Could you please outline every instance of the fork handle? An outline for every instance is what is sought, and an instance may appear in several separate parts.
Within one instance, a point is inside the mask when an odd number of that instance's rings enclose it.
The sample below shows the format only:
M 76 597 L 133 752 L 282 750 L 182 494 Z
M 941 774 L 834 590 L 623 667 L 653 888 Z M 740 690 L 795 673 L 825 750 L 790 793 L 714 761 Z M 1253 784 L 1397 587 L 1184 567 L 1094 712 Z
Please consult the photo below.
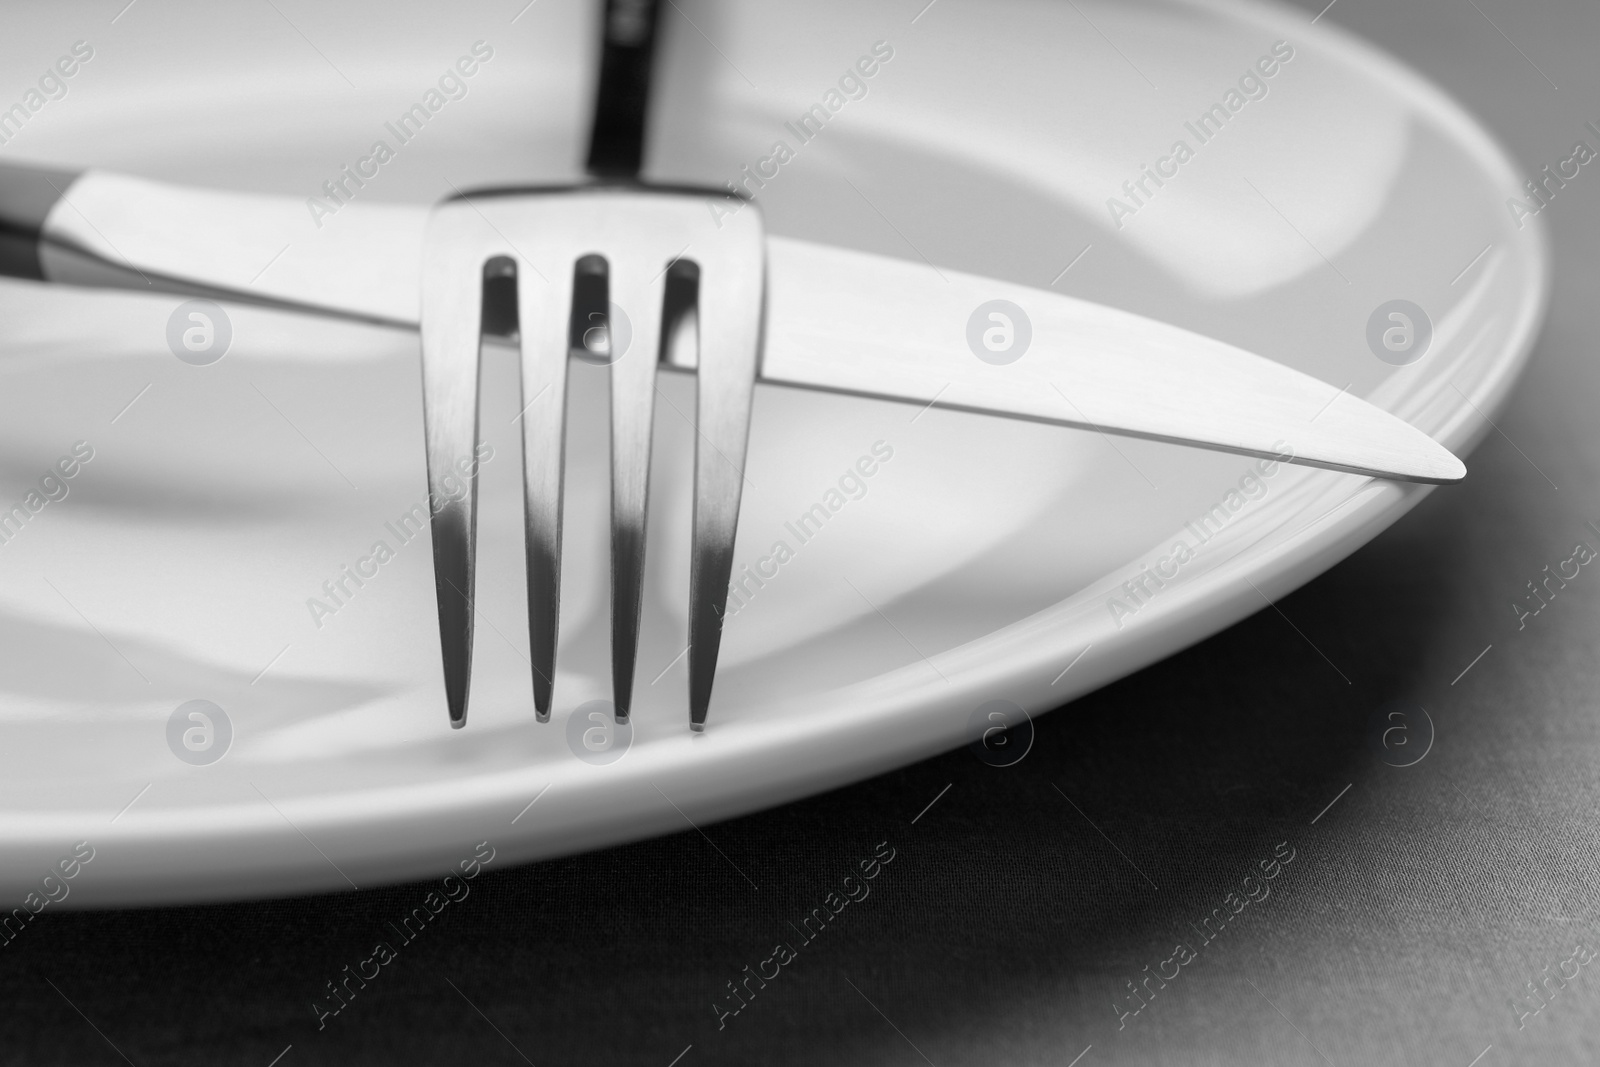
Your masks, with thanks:
M 643 161 L 650 86 L 659 12 L 657 0 L 608 0 L 605 6 L 600 74 L 586 168 L 595 178 L 630 179 L 638 177 Z

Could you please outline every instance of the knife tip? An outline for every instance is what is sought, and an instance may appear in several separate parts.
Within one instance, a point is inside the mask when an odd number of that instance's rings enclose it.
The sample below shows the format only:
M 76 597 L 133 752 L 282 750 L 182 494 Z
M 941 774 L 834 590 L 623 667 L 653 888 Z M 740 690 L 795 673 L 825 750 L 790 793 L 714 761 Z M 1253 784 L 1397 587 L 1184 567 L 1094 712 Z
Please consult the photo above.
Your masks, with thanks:
M 1419 455 L 1406 473 L 1408 480 L 1432 484 L 1446 485 L 1460 483 L 1466 478 L 1467 468 L 1463 461 L 1451 451 L 1430 437 L 1426 437 L 1428 447 Z

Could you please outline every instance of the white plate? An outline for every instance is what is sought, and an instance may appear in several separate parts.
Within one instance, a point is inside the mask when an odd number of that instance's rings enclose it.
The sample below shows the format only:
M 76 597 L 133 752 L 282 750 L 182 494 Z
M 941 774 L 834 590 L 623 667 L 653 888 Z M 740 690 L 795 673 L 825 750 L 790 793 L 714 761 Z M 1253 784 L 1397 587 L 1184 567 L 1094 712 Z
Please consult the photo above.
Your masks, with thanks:
M 568 741 L 574 708 L 608 695 L 603 380 L 582 368 L 573 382 L 562 631 L 554 722 L 534 723 L 526 653 L 514 367 L 492 355 L 485 399 L 477 657 L 470 724 L 453 732 L 443 709 L 429 547 L 385 527 L 425 496 L 415 338 L 237 307 L 229 355 L 207 368 L 180 363 L 165 347 L 171 299 L 58 291 L 18 284 L 0 287 L 0 503 L 11 503 L 80 439 L 93 458 L 1 552 L 0 900 L 19 902 L 79 840 L 95 848 L 64 904 L 101 906 L 308 892 L 412 878 L 453 866 L 486 839 L 509 864 L 687 828 L 837 786 L 966 743 L 974 708 L 1000 698 L 1040 714 L 1219 630 L 1328 568 L 1404 513 L 1427 489 L 1282 466 L 1203 545 L 1190 523 L 1222 503 L 1253 467 L 1241 458 L 995 419 L 773 390 L 758 395 L 737 563 L 755 563 L 782 539 L 794 554 L 729 622 L 708 732 L 687 731 L 684 663 L 690 428 L 668 405 L 659 410 L 648 583 L 632 747 L 610 764 L 578 759 Z M 941 2 L 867 13 L 835 3 L 690 5 L 702 36 L 671 12 L 652 176 L 720 184 L 760 158 L 877 40 L 895 54 L 760 193 L 772 231 L 916 259 L 1094 298 L 1211 334 L 1350 388 L 1465 452 L 1511 388 L 1544 310 L 1545 236 L 1535 224 L 1518 231 L 1504 203 L 1521 181 L 1479 126 L 1413 73 L 1297 11 L 1174 3 Z M 259 28 L 247 62 L 217 43 L 239 27 L 210 7 L 138 11 L 111 30 L 69 94 L 6 149 L 19 157 L 311 196 L 478 38 L 496 54 L 362 196 L 419 201 L 468 184 L 573 177 L 586 121 L 590 27 L 576 5 L 536 5 L 512 25 L 445 10 L 399 28 L 369 13 L 339 14 L 317 28 L 322 60 L 283 27 Z M 1368 351 L 1368 315 L 1397 297 L 1425 308 L 1435 333 L 1422 360 L 1397 369 Z M 183 762 L 167 742 L 174 709 L 194 699 L 223 708 L 233 736 L 220 760 Z M 1281 39 L 1294 53 L 1208 144 L 1184 130 Z M 875 447 L 893 457 L 804 545 L 785 528 Z M 1195 153 L 1117 229 L 1105 201 L 1182 137 Z M 318 627 L 306 602 L 381 539 L 394 557 Z M 1163 587 L 1137 605 L 1122 588 L 1181 541 L 1199 547 Z M 55 40 L 44 8 L 23 10 L 6 58 L 30 63 Z M 688 411 L 687 381 L 666 381 L 671 405 Z

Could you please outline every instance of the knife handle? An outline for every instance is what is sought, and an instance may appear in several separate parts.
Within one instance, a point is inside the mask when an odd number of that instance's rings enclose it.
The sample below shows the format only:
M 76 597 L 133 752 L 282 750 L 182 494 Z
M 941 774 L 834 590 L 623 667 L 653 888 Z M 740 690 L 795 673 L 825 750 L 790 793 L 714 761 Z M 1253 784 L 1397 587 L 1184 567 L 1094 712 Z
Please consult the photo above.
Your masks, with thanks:
M 40 257 L 40 243 L 46 218 L 81 172 L 61 169 L 9 163 L 0 165 L 0 276 L 43 281 L 45 277 Z

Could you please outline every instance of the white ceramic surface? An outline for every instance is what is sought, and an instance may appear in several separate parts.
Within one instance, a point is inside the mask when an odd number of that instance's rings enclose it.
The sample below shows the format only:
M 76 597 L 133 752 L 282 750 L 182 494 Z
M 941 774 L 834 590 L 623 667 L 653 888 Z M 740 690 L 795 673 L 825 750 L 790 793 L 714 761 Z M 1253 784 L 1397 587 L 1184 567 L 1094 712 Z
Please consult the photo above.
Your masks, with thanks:
M 707 823 L 833 787 L 963 744 L 976 706 L 1004 698 L 1040 714 L 1221 629 L 1324 570 L 1406 512 L 1428 489 L 1285 466 L 1136 613 L 1112 610 L 1124 584 L 1168 551 L 1252 469 L 1247 459 L 1021 423 L 771 389 L 757 396 L 737 564 L 753 564 L 783 539 L 794 554 L 728 623 L 709 731 L 687 732 L 684 664 L 688 513 L 690 381 L 667 377 L 657 423 L 648 580 L 632 747 L 609 765 L 579 760 L 567 743 L 572 710 L 607 693 L 604 378 L 574 368 L 557 709 L 552 724 L 534 723 L 527 663 L 513 359 L 497 349 L 486 364 L 478 636 L 470 725 L 452 732 L 443 709 L 429 549 L 385 527 L 425 497 L 416 338 L 234 307 L 232 349 L 207 368 L 175 360 L 164 337 L 175 299 L 0 286 L 0 504 L 10 505 L 80 439 L 95 456 L 0 555 L 0 904 L 18 903 L 78 840 L 96 849 L 62 906 L 105 906 L 314 892 L 430 875 L 491 841 L 502 863 L 531 860 Z M 1503 203 L 1521 181 L 1482 130 L 1439 92 L 1367 46 L 1283 9 L 1236 5 L 940 1 L 873 8 L 833 1 L 781 8 L 768 3 L 681 4 L 705 36 L 670 15 L 651 176 L 720 184 L 754 162 L 878 40 L 895 54 L 760 193 L 770 230 L 1070 292 L 1211 334 L 1351 388 L 1464 453 L 1486 430 L 1531 345 L 1547 292 L 1543 230 L 1516 228 Z M 404 25 L 341 10 L 318 29 L 324 64 L 297 36 L 252 23 L 247 56 L 217 54 L 238 20 L 202 5 L 129 16 L 103 32 L 77 86 L 2 151 L 18 159 L 99 165 L 160 178 L 312 195 L 476 39 L 492 41 L 495 57 L 363 196 L 418 201 L 474 184 L 573 177 L 586 121 L 590 24 L 576 5 L 542 4 L 511 18 L 445 10 Z M 1280 39 L 1295 50 L 1255 98 L 1118 229 L 1104 201 L 1161 154 Z M 1367 350 L 1367 315 L 1395 297 L 1427 309 L 1435 335 L 1424 359 L 1397 369 Z M 168 748 L 168 718 L 195 698 L 224 708 L 234 736 L 221 760 L 192 766 Z M 876 445 L 881 461 L 865 489 L 803 545 L 785 528 Z M 306 601 L 382 539 L 395 555 L 320 627 Z M 48 62 L 56 33 L 45 7 L 24 9 L 0 59 Z

